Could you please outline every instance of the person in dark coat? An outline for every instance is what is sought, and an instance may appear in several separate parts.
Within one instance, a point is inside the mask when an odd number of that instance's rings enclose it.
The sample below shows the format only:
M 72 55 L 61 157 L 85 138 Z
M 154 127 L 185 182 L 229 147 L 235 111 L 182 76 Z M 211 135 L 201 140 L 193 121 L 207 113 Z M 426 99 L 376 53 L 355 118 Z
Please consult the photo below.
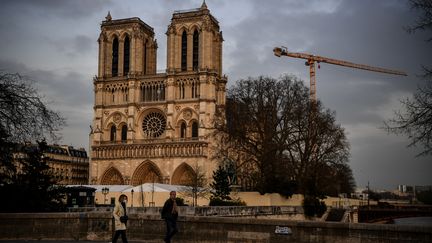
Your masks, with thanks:
M 176 192 L 171 190 L 170 194 L 170 198 L 165 201 L 161 214 L 162 218 L 165 220 L 167 227 L 166 235 L 164 239 L 165 243 L 169 243 L 171 242 L 171 238 L 178 232 L 177 223 L 178 214 L 178 210 L 176 202 Z

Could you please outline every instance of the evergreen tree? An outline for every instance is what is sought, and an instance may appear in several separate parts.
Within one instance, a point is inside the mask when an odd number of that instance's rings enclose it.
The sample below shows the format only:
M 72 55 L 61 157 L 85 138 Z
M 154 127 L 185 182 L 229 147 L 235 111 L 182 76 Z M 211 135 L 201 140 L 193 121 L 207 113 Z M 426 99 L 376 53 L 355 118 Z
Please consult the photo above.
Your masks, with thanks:
M 22 157 L 15 162 L 18 168 L 16 172 L 11 178 L 11 182 L 1 187 L 1 191 L 2 195 L 9 195 L 8 200 L 2 200 L 1 205 L 1 211 L 10 212 L 30 212 L 53 211 L 58 211 L 63 209 L 64 188 L 62 186 L 56 185 L 57 182 L 50 168 L 47 163 L 47 158 L 43 156 L 47 148 L 47 145 L 45 141 L 41 141 L 37 146 L 30 145 L 20 148 L 18 154 Z
M 430 190 L 426 190 L 428 191 L 421 191 L 416 193 L 417 200 L 425 204 L 432 205 L 432 191 Z
M 211 192 L 214 198 L 219 198 L 223 200 L 231 200 L 230 196 L 229 195 L 231 191 L 230 185 L 228 177 L 228 172 L 221 166 L 219 166 L 217 170 L 213 172 L 213 180 L 214 180 L 211 184 L 213 191 Z

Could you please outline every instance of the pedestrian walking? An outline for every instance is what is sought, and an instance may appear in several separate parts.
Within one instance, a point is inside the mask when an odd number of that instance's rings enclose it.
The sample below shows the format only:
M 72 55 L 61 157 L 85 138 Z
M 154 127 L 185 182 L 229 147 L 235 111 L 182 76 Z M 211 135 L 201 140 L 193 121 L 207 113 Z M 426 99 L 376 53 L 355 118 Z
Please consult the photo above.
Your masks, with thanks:
M 178 213 L 178 209 L 176 201 L 176 192 L 171 190 L 169 199 L 167 199 L 163 207 L 161 214 L 162 218 L 165 220 L 167 228 L 166 235 L 164 239 L 165 243 L 169 243 L 171 242 L 171 238 L 178 232 L 177 223 Z
M 112 243 L 117 243 L 117 240 L 120 235 L 123 243 L 128 243 L 126 235 L 126 224 L 128 219 L 126 206 L 127 204 L 127 196 L 123 194 L 119 196 L 118 202 L 115 206 L 113 212 L 114 219 L 115 225 L 115 233 L 112 240 Z

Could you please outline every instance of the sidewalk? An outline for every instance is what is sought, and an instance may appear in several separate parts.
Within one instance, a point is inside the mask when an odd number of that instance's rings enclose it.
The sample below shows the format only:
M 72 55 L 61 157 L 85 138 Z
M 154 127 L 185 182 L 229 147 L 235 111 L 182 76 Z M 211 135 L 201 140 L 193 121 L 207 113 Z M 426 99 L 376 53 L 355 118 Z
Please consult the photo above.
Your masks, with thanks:
M 111 243 L 111 241 L 93 241 L 81 240 L 77 241 L 71 240 L 0 240 L 0 243 L 58 243 L 56 242 L 63 243 Z M 163 240 L 161 239 L 159 240 L 150 240 L 140 241 L 128 240 L 129 243 L 163 243 Z M 122 242 L 120 238 L 117 242 L 121 243 Z

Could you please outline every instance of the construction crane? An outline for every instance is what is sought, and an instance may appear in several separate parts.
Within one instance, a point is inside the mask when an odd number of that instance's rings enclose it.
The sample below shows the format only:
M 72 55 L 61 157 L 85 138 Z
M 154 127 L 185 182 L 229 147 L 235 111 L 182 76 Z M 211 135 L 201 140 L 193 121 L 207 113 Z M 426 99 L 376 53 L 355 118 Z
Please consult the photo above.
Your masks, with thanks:
M 315 63 L 327 63 L 342 66 L 365 70 L 370 71 L 391 74 L 395 75 L 408 76 L 405 72 L 394 70 L 377 67 L 370 66 L 361 64 L 357 64 L 341 60 L 334 59 L 320 56 L 313 55 L 306 53 L 302 53 L 288 52 L 287 47 L 275 47 L 273 50 L 275 56 L 279 57 L 284 56 L 303 59 L 307 60 L 305 64 L 307 66 L 309 66 L 310 72 L 310 98 L 312 102 L 316 103 L 317 100 L 316 95 L 316 78 Z

